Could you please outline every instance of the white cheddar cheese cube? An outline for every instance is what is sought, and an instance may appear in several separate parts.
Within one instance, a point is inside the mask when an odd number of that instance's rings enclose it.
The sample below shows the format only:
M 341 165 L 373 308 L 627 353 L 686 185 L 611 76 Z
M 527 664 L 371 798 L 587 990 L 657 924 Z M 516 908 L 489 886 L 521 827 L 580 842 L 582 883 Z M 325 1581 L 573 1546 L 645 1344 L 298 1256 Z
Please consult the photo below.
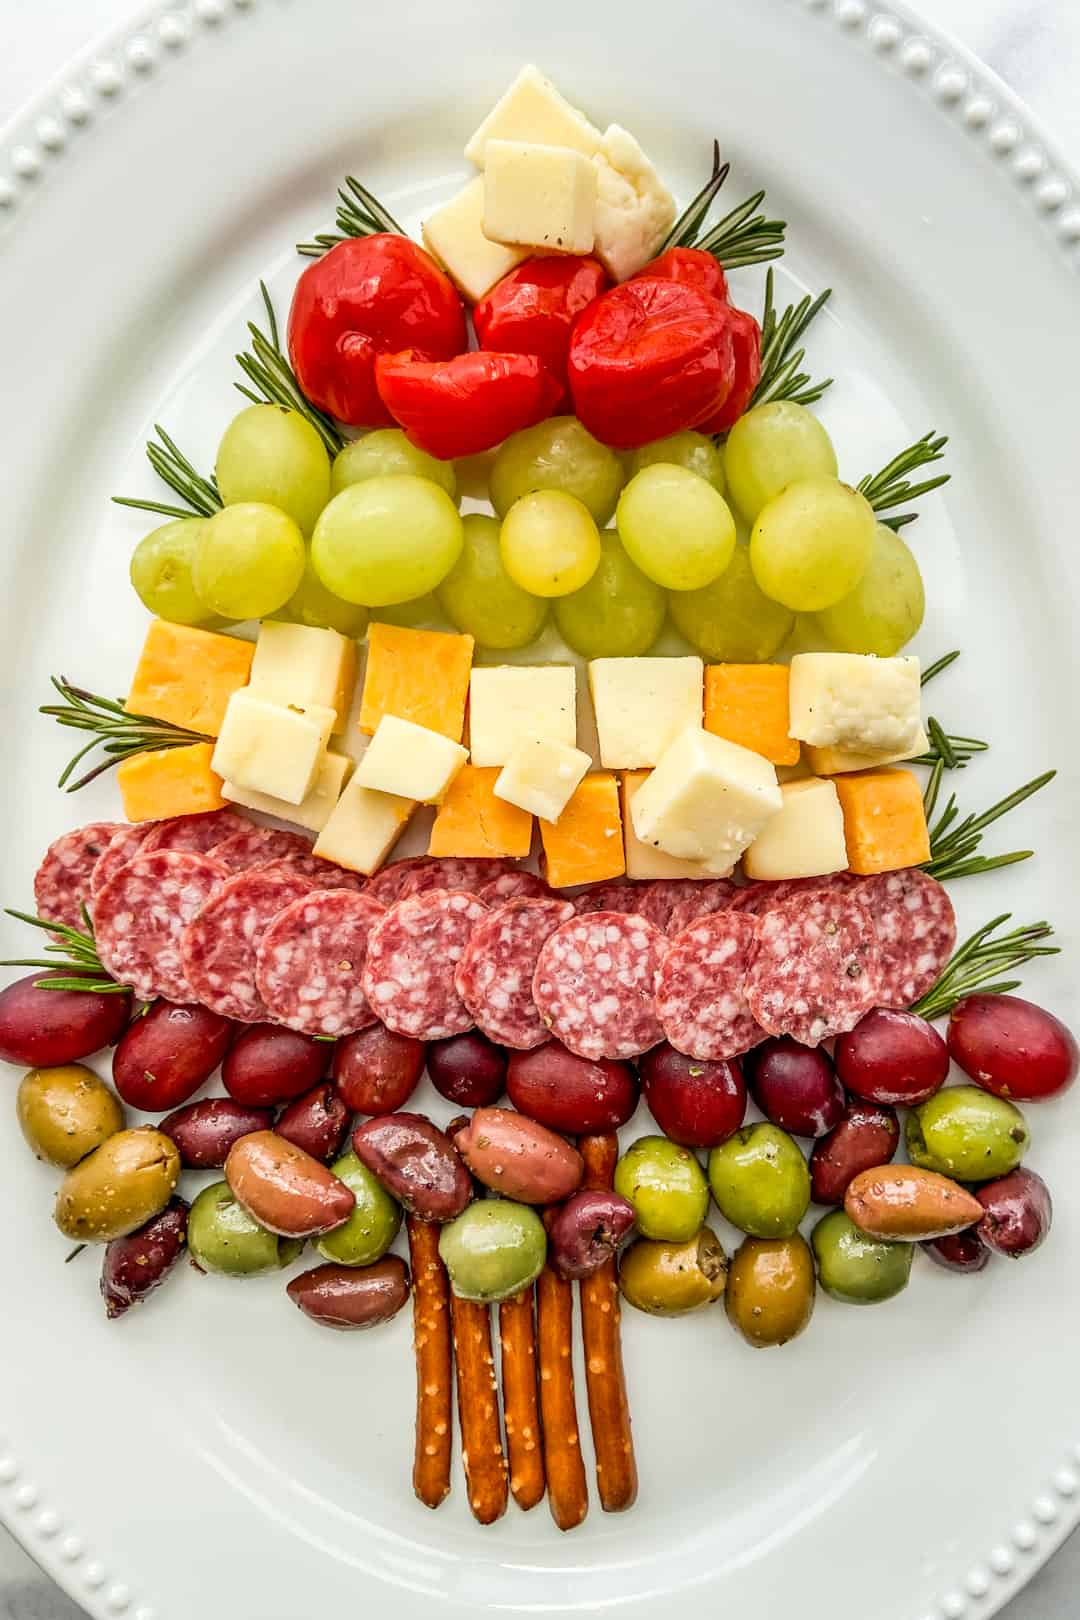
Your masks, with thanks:
M 438 209 L 422 225 L 423 244 L 442 266 L 463 295 L 472 303 L 479 302 L 496 283 L 528 255 L 527 249 L 507 246 L 490 240 L 484 235 L 482 224 L 484 205 L 484 177 L 479 175 L 455 197 Z
M 392 715 L 384 715 L 357 767 L 356 780 L 364 787 L 429 804 L 439 803 L 455 777 L 468 758 L 468 750 L 442 734 Z
M 722 857 L 718 863 L 691 861 L 672 856 L 650 844 L 645 844 L 638 838 L 633 825 L 632 804 L 646 776 L 645 772 L 627 772 L 622 775 L 620 786 L 626 874 L 628 878 L 640 880 L 679 879 L 705 880 L 730 876 L 733 869 L 733 860 Z
M 591 158 L 601 144 L 600 131 L 564 98 L 552 83 L 533 64 L 524 67 L 472 136 L 465 148 L 466 159 L 484 168 L 488 141 L 495 139 L 538 143 L 572 148 Z
M 381 866 L 416 808 L 414 801 L 364 787 L 353 775 L 313 847 L 313 853 L 354 871 L 369 875 Z
M 354 762 L 350 757 L 328 750 L 323 756 L 308 794 L 298 806 L 225 780 L 221 790 L 224 798 L 232 802 L 318 832 L 324 827 L 353 769 Z
M 356 678 L 357 651 L 355 642 L 334 630 L 267 619 L 260 628 L 249 681 L 250 687 L 264 697 L 279 703 L 314 704 L 335 709 L 334 733 L 343 731 L 347 722 Z
M 553 664 L 541 666 L 501 666 L 474 668 L 471 675 L 469 713 L 471 762 L 481 767 L 506 765 L 522 737 L 538 737 L 572 748 L 576 747 L 576 683 L 574 666 Z
M 743 868 L 747 876 L 756 880 L 772 880 L 818 876 L 848 869 L 843 814 L 836 788 L 832 782 L 813 777 L 781 784 L 783 803 L 780 812 L 770 819 L 743 856 Z
M 495 795 L 548 822 L 556 822 L 591 765 L 590 756 L 581 750 L 550 738 L 532 735 L 520 739 L 514 747 L 494 784 L 493 791 Z
M 231 695 L 211 761 L 214 772 L 243 789 L 257 791 L 299 807 L 311 790 L 336 719 L 335 711 L 329 706 L 274 702 L 248 687 L 239 689 Z
M 614 123 L 608 128 L 594 160 L 597 173 L 597 197 L 594 221 L 596 254 L 616 281 L 626 281 L 656 255 L 676 218 L 675 202 L 633 136 Z
M 918 733 L 910 746 L 904 749 L 869 752 L 860 752 L 832 747 L 817 747 L 807 744 L 803 746 L 801 759 L 810 775 L 827 776 L 877 768 L 915 758 L 927 752 L 930 740 L 921 724 Z
M 781 810 L 783 801 L 774 766 L 762 756 L 697 727 L 687 727 L 668 748 L 633 800 L 632 813 L 633 828 L 641 841 L 683 859 L 719 864 L 724 857 L 734 861 L 758 836 L 769 820 Z
M 575 254 L 586 254 L 593 250 L 597 173 L 589 159 L 570 148 L 491 139 L 488 143 L 484 182 L 483 234 L 497 242 Z
M 607 768 L 619 770 L 656 765 L 673 740 L 689 726 L 701 726 L 703 710 L 703 661 L 698 657 L 626 657 L 594 659 L 589 663 L 589 678 L 598 735 L 601 763 Z
M 834 747 L 859 753 L 892 752 L 895 756 L 912 747 L 922 731 L 920 663 L 916 657 L 879 658 L 868 655 L 840 653 L 802 653 L 792 659 L 790 669 L 790 736 L 817 747 Z

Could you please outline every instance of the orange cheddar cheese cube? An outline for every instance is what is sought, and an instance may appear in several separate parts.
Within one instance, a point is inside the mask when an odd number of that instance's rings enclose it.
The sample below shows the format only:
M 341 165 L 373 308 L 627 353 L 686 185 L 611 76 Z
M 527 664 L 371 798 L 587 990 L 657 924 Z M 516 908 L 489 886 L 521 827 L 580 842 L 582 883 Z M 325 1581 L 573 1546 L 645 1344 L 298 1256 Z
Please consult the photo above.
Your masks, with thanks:
M 248 684 L 255 647 L 251 641 L 155 619 L 150 625 L 125 706 L 129 713 L 146 715 L 210 736 L 218 736 L 232 693 Z
M 921 786 L 913 773 L 902 769 L 883 768 L 838 776 L 832 779 L 842 807 L 849 868 L 857 874 L 873 874 L 921 864 L 930 858 L 930 846 Z
M 220 809 L 229 802 L 222 795 L 222 779 L 211 769 L 212 745 L 208 743 L 197 744 L 137 754 L 125 759 L 116 770 L 125 816 L 131 823 Z
M 725 664 L 706 666 L 704 696 L 704 729 L 759 754 L 778 766 L 793 766 L 799 760 L 800 742 L 789 737 L 789 671 L 787 666 L 772 664 Z
M 472 636 L 407 628 L 374 621 L 368 630 L 366 666 L 359 719 L 360 730 L 372 736 L 384 715 L 391 715 L 437 732 L 460 744 L 462 736 L 474 645 Z
M 500 773 L 500 767 L 477 767 L 465 763 L 453 779 L 438 810 L 431 830 L 428 853 L 433 856 L 492 857 L 526 858 L 531 850 L 533 816 L 494 794 L 494 785 Z
M 540 830 L 545 856 L 545 877 L 553 889 L 619 877 L 626 871 L 619 803 L 619 790 L 615 775 L 610 772 L 597 772 L 584 777 L 556 823 L 540 822 Z

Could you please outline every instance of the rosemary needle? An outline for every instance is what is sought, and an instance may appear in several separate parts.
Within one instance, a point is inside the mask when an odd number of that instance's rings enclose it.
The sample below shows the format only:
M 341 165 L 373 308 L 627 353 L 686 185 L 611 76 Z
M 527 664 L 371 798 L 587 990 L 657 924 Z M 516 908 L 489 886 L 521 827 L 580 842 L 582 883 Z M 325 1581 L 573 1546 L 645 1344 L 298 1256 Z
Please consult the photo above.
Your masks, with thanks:
M 941 460 L 948 442 L 947 436 L 937 436 L 931 431 L 899 453 L 878 472 L 864 477 L 857 486 L 884 524 L 896 531 L 915 520 L 918 514 L 911 512 L 884 517 L 880 515 L 909 500 L 913 500 L 947 483 L 952 474 L 942 473 L 917 483 L 910 480 L 909 474 Z
M 44 969 L 54 973 L 59 969 L 70 968 L 70 973 L 35 982 L 35 988 L 84 992 L 131 994 L 131 987 L 119 983 L 108 974 L 98 955 L 91 920 L 84 904 L 81 909 L 85 929 L 80 930 L 10 908 L 4 908 L 8 916 L 51 934 L 56 942 L 44 947 L 47 952 L 64 959 L 56 961 L 45 958 L 16 959 L 0 962 L 4 966 L 26 966 Z
M 359 238 L 382 232 L 404 236 L 405 232 L 396 220 L 371 192 L 352 176 L 348 176 L 338 192 L 338 204 L 336 214 L 337 232 L 318 233 L 311 241 L 297 244 L 297 251 L 304 257 L 319 257 L 347 238 Z
M 1038 943 L 1053 935 L 1053 928 L 1045 921 L 1028 925 L 993 939 L 994 931 L 1011 920 L 1011 914 L 1005 913 L 996 917 L 979 929 L 956 950 L 937 981 L 910 1010 L 926 1019 L 931 1019 L 949 1012 L 962 999 L 977 988 L 985 994 L 1006 993 L 1018 987 L 1021 981 L 1014 979 L 996 979 L 998 973 L 1010 973 L 1032 959 L 1059 953 L 1059 947 Z
M 63 702 L 41 706 L 39 712 L 55 719 L 63 726 L 91 733 L 90 738 L 66 765 L 57 784 L 69 792 L 77 791 L 131 755 L 213 741 L 209 736 L 177 726 L 171 722 L 127 711 L 121 701 L 109 699 L 72 685 L 62 676 L 52 676 L 50 681 Z M 106 757 L 74 782 L 69 780 L 81 761 L 100 745 Z
M 113 502 L 118 505 L 182 519 L 198 516 L 210 517 L 223 506 L 222 500 L 215 480 L 199 474 L 191 462 L 159 424 L 155 424 L 154 431 L 159 442 L 152 439 L 146 444 L 146 455 L 155 472 L 184 502 L 183 507 L 148 499 L 112 496 Z
M 766 195 L 763 190 L 756 192 L 701 234 L 709 212 L 730 171 L 730 164 L 720 162 L 718 141 L 714 141 L 710 177 L 678 218 L 658 252 L 674 247 L 688 247 L 711 253 L 726 270 L 764 262 L 780 257 L 784 250 L 785 222 L 769 219 L 757 212 Z
M 275 312 L 265 283 L 259 282 L 269 333 L 265 333 L 253 322 L 247 323 L 251 339 L 251 349 L 236 356 L 237 363 L 253 387 L 249 388 L 241 383 L 234 384 L 244 396 L 257 404 L 270 403 L 302 415 L 318 432 L 329 454 L 334 457 L 346 442 L 331 418 L 315 407 L 304 395 L 280 342 Z
M 787 400 L 804 405 L 816 402 L 832 384 L 832 377 L 817 383 L 800 368 L 805 357 L 805 348 L 796 346 L 804 333 L 831 296 L 831 288 L 813 298 L 808 294 L 795 305 L 789 305 L 778 319 L 775 308 L 773 274 L 771 267 L 766 274 L 765 302 L 761 326 L 761 375 L 750 401 L 751 407 L 772 401 Z
M 939 818 L 930 829 L 930 859 L 923 864 L 923 869 L 940 880 L 978 874 L 1025 860 L 1034 853 L 1030 849 L 991 856 L 977 854 L 985 829 L 1047 785 L 1057 774 L 1053 769 L 1035 778 L 979 814 L 969 814 L 961 820 L 955 794 L 951 795 Z M 944 761 L 938 758 L 933 767 L 924 798 L 928 822 L 936 807 Z

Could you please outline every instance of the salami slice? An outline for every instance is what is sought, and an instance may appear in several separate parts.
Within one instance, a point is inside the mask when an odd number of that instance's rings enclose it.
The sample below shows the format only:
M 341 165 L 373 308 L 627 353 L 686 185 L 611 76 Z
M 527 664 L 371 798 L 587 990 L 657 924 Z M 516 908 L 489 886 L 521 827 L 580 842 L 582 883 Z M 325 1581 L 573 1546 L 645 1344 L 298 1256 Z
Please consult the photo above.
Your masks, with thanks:
M 572 903 L 552 898 L 518 897 L 499 905 L 473 929 L 455 974 L 455 988 L 479 1029 L 493 1041 L 522 1051 L 541 1045 L 551 1036 L 536 1007 L 532 992 L 533 978 L 541 948 L 551 932 L 575 915 Z
M 555 930 L 541 948 L 533 983 L 534 1000 L 545 1024 L 571 1051 L 587 1059 L 623 1059 L 640 1054 L 664 1039 L 655 1008 L 655 982 L 667 939 L 657 927 L 639 914 L 602 911 L 574 917 Z
M 764 916 L 777 905 L 799 894 L 817 892 L 839 892 L 859 883 L 852 873 L 846 871 L 818 876 L 753 882 L 735 891 L 731 901 L 731 909 L 753 916 Z
M 880 955 L 871 911 L 858 890 L 822 890 L 802 891 L 777 904 L 757 920 L 757 939 L 745 980 L 745 997 L 751 1013 L 770 1035 L 786 1034 L 805 1045 L 816 1046 L 829 1037 L 850 1030 L 878 1001 L 880 985 Z
M 732 900 L 738 891 L 733 883 L 725 878 L 696 884 L 694 892 L 689 894 L 674 905 L 667 926 L 667 931 L 672 939 L 697 918 L 711 915 L 729 908 Z
M 144 844 L 150 833 L 159 823 L 155 822 L 145 822 L 121 826 L 115 833 L 96 863 L 91 874 L 90 894 L 94 897 L 116 872 L 142 850 Z
M 49 846 L 33 880 L 36 911 L 39 917 L 76 929 L 84 928 L 81 906 L 90 902 L 92 892 L 92 877 L 95 866 L 116 833 L 122 829 L 122 824 L 110 822 L 95 822 L 62 835 Z
M 171 849 L 197 853 L 208 853 L 227 838 L 251 824 L 230 808 L 173 817 L 157 822 L 148 836 L 142 852 L 149 853 L 158 849 Z
M 629 914 L 633 908 L 626 903 L 634 887 L 631 880 L 623 878 L 600 883 L 594 883 L 573 897 L 573 903 L 578 914 L 583 915 L 603 910 L 621 912 Z
M 426 863 L 428 857 L 408 857 L 390 863 L 367 879 L 365 886 L 365 892 L 388 908 L 400 898 L 403 886 L 413 870 Z
M 282 910 L 311 891 L 304 876 L 254 870 L 229 875 L 224 867 L 227 879 L 184 931 L 181 942 L 183 966 L 193 993 L 191 997 L 222 1016 L 242 1022 L 272 1021 L 256 983 L 257 952 L 266 931 Z
M 423 864 L 412 869 L 404 881 L 400 894 L 400 898 L 435 890 L 447 890 L 475 892 L 508 869 L 508 861 L 498 858 L 466 857 L 438 857 L 426 859 Z
M 139 998 L 147 1000 L 161 997 L 181 1004 L 198 1000 L 184 968 L 181 944 L 183 933 L 227 877 L 226 869 L 211 857 L 192 851 L 161 850 L 139 853 L 111 877 L 95 898 L 95 938 L 100 959 L 115 979 L 131 985 Z
M 478 891 L 478 896 L 488 904 L 496 906 L 514 898 L 550 898 L 552 892 L 547 884 L 535 873 L 525 870 L 505 871 L 484 884 Z
M 367 880 L 364 876 L 339 866 L 334 862 L 307 853 L 289 855 L 283 858 L 272 861 L 259 869 L 273 872 L 284 871 L 293 875 L 299 874 L 307 878 L 311 890 L 325 889 L 352 890 L 355 894 L 366 890 Z M 382 907 L 382 903 L 372 896 L 373 901 Z
M 935 984 L 955 948 L 957 932 L 955 913 L 947 892 L 938 880 L 917 868 L 908 868 L 863 878 L 858 891 L 870 908 L 881 956 L 881 979 L 878 1006 L 907 1010 Z
M 252 824 L 248 824 L 213 847 L 213 856 L 234 873 L 258 869 L 283 859 L 311 854 L 311 841 L 294 832 Z
M 385 915 L 385 908 L 370 897 L 345 889 L 316 888 L 278 913 L 264 935 L 257 951 L 256 980 L 258 991 L 274 1019 L 292 1029 L 311 1035 L 344 1036 L 366 1028 L 378 1022 L 362 989 L 362 973 L 370 928 Z
M 455 989 L 454 977 L 472 929 L 488 914 L 488 908 L 473 894 L 462 891 L 433 890 L 403 898 L 371 929 L 362 985 L 374 1013 L 393 1031 L 427 1041 L 462 1033 L 472 1027 L 472 1017 Z
M 742 988 L 758 930 L 754 918 L 723 909 L 692 921 L 669 946 L 662 961 L 657 983 L 657 1013 L 666 1038 L 677 1050 L 695 1059 L 714 1061 L 737 1057 L 765 1039 L 766 1034 L 749 1011 Z

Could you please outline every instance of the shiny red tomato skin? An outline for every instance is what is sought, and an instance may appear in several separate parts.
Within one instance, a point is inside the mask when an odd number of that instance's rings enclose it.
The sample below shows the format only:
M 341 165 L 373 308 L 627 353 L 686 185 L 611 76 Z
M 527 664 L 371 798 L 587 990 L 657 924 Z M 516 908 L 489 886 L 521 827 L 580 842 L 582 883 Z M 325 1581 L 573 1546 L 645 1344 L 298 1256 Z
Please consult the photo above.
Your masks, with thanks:
M 700 431 L 706 434 L 726 433 L 750 406 L 751 399 L 761 377 L 761 331 L 757 320 L 750 314 L 732 307 L 728 312 L 734 353 L 735 375 L 729 395 L 718 412 L 707 421 L 700 424 Z
M 450 460 L 475 454 L 491 448 L 516 431 L 533 425 L 552 415 L 562 391 L 541 360 L 532 355 L 473 351 L 445 361 L 427 362 L 408 353 L 378 357 L 376 378 L 381 397 L 393 420 L 403 428 L 410 441 L 438 459 Z
M 509 272 L 473 310 L 473 321 L 481 350 L 529 354 L 539 357 L 564 389 L 567 381 L 567 359 L 573 323 L 583 310 L 611 284 L 602 264 L 590 257 L 568 256 L 528 259 Z
M 599 297 L 578 319 L 571 338 L 568 373 L 576 414 L 590 432 L 603 442 L 621 449 L 632 449 L 700 423 L 717 412 L 728 396 L 734 379 L 734 354 L 726 309 L 713 297 L 671 280 L 643 277 L 628 281 Z
M 670 280 L 693 287 L 726 303 L 729 296 L 725 272 L 718 260 L 711 253 L 695 248 L 676 247 L 667 250 L 648 263 L 637 273 L 637 277 L 650 277 Z
M 303 272 L 295 290 L 288 323 L 288 354 L 304 395 L 321 410 L 354 427 L 391 426 L 393 420 L 378 394 L 375 377 L 377 355 L 411 348 L 423 359 L 438 360 L 460 354 L 468 343 L 462 299 L 447 276 L 421 247 L 403 236 L 383 233 L 343 241 Z

